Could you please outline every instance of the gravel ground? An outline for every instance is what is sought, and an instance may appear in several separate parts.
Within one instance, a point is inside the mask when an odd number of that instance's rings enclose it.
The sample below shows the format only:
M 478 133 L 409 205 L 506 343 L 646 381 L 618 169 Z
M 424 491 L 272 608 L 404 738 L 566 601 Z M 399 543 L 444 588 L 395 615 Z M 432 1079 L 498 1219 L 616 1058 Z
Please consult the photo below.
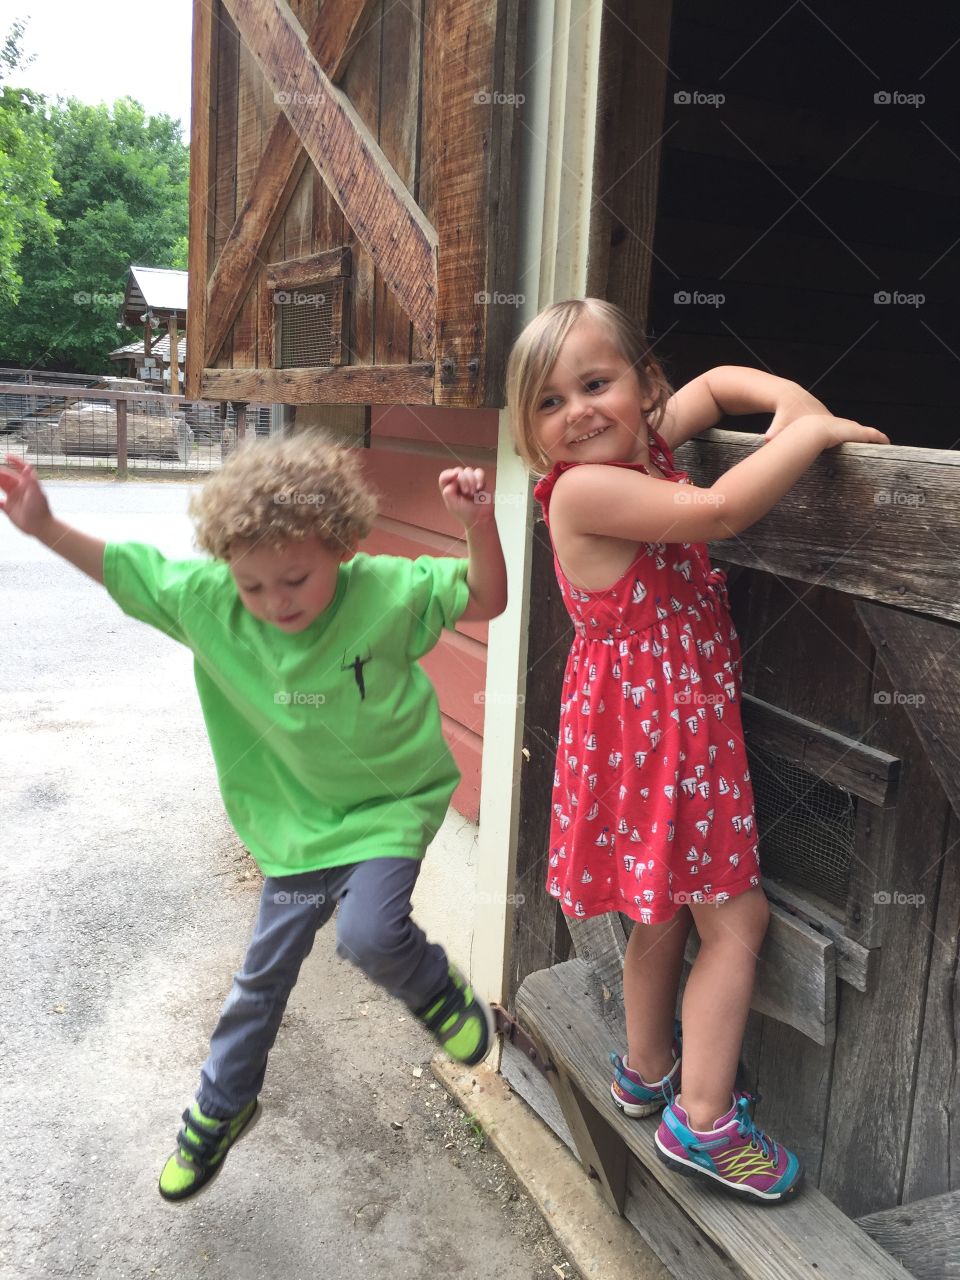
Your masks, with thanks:
M 502 1161 L 431 1076 L 432 1042 L 404 1009 L 333 952 L 333 928 L 321 932 L 291 1000 L 267 1073 L 261 1122 L 232 1152 L 222 1174 L 197 1200 L 171 1207 L 158 1197 L 155 1182 L 192 1092 L 210 1031 L 250 933 L 260 876 L 229 827 L 221 806 L 185 650 L 120 613 L 102 590 L 3 522 L 0 526 L 0 642 L 4 656 L 0 678 L 0 1019 L 0 1112 L 7 1155 L 0 1199 L 0 1276 L 143 1278 L 158 1276 L 316 1279 L 458 1277 L 506 1280 L 575 1280 L 577 1273 Z M 191 554 L 185 483 L 51 482 L 50 498 L 58 514 L 101 536 L 149 540 L 171 555 Z

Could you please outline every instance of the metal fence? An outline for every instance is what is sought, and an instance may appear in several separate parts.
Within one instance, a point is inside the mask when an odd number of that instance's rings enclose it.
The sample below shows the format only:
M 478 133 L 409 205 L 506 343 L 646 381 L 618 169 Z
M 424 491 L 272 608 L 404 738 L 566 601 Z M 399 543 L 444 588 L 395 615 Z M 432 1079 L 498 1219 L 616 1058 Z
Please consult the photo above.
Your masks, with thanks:
M 136 390 L 110 390 L 88 385 L 93 379 L 68 384 L 63 380 L 38 383 L 21 379 L 0 382 L 0 452 L 21 457 L 40 467 L 73 468 L 85 471 L 114 470 L 121 476 L 144 472 L 203 473 L 218 469 L 241 438 L 272 434 L 274 417 L 270 406 L 187 401 L 182 397 Z

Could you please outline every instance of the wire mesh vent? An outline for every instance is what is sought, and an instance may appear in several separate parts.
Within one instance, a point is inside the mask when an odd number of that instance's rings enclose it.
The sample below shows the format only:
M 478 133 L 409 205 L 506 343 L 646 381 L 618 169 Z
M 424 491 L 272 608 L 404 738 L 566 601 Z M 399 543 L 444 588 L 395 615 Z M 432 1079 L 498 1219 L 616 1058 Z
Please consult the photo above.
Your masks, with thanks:
M 326 280 L 321 284 L 276 291 L 274 295 L 277 326 L 276 333 L 278 352 L 277 368 L 330 366 L 341 363 L 342 280 Z
M 855 831 L 855 798 L 774 752 L 749 744 L 748 752 L 760 843 L 761 867 L 765 875 L 784 878 L 799 886 L 808 888 L 842 909 L 846 905 Z

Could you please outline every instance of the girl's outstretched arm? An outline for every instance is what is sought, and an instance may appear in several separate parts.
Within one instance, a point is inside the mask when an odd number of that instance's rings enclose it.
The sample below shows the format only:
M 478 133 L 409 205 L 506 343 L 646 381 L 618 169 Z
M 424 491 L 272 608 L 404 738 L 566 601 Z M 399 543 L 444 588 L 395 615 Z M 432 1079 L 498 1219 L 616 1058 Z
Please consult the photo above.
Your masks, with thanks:
M 827 407 L 797 383 L 754 368 L 738 366 L 718 366 L 693 379 L 674 394 L 668 401 L 660 432 L 672 450 L 719 422 L 724 416 L 754 413 L 772 413 L 774 417 L 766 434 L 769 440 L 791 422 L 802 416 L 828 413 Z
M 33 536 L 98 582 L 103 585 L 104 542 L 71 527 L 53 516 L 43 489 L 32 467 L 14 455 L 7 455 L 5 463 L 0 468 L 0 490 L 5 496 L 0 507 L 15 526 L 29 536 Z
M 607 537 L 638 542 L 707 542 L 734 537 L 768 513 L 824 450 L 847 441 L 888 445 L 889 438 L 877 430 L 855 422 L 822 414 L 799 418 L 771 440 L 725 472 L 709 489 L 656 478 L 623 468 L 585 463 L 570 469 L 557 480 L 551 501 L 551 531 L 569 545 L 578 538 Z
M 494 516 L 493 495 L 484 489 L 483 469 L 458 467 L 445 470 L 439 475 L 439 485 L 444 503 L 450 513 L 464 525 L 469 557 L 467 580 L 470 596 L 462 621 L 486 621 L 503 613 L 507 603 L 507 580 L 505 562 Z

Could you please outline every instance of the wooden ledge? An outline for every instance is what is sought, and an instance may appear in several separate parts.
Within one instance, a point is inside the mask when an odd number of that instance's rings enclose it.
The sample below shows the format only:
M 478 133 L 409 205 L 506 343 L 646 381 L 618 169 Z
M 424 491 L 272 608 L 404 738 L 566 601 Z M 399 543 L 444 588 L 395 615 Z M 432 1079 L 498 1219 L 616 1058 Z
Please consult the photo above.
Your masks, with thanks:
M 722 1257 L 730 1272 L 747 1280 L 812 1280 L 908 1280 L 909 1273 L 816 1189 L 807 1185 L 793 1202 L 766 1207 L 744 1203 L 672 1172 L 657 1157 L 654 1136 L 659 1119 L 630 1120 L 614 1107 L 609 1094 L 609 1050 L 626 1043 L 622 1015 L 607 1000 L 604 1014 L 604 986 L 588 962 L 578 958 L 528 976 L 517 993 L 517 1015 L 524 1026 L 541 1044 L 553 1067 L 549 1077 L 578 1146 L 581 1160 L 597 1180 L 608 1201 L 622 1213 L 630 1155 L 642 1168 L 644 1179 L 664 1193 Z

